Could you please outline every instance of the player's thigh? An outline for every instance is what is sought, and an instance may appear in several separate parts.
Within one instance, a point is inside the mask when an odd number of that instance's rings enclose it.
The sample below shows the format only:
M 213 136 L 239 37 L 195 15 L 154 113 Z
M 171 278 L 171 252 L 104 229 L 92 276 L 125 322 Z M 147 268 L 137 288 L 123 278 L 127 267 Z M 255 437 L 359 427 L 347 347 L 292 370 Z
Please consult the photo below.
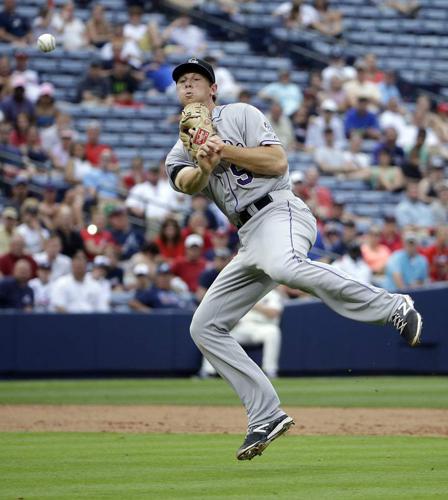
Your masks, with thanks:
M 204 297 L 193 317 L 192 324 L 192 329 L 196 327 L 206 329 L 210 328 L 225 332 L 231 330 L 235 325 L 252 307 L 255 303 L 277 285 L 263 271 L 250 267 L 245 266 L 241 258 L 237 256 L 222 270 Z

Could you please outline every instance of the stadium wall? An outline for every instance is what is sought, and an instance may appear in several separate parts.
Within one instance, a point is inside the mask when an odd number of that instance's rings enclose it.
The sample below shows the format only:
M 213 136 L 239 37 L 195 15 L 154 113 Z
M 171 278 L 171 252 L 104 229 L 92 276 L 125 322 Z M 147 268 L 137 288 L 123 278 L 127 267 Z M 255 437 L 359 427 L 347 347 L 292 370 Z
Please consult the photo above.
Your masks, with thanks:
M 5 376 L 118 375 L 140 374 L 145 375 L 183 375 L 196 373 L 200 365 L 200 355 L 188 333 L 191 313 L 179 312 L 164 312 L 148 314 L 99 314 L 83 315 L 19 314 L 10 312 L 0 315 L 0 375 Z M 409 348 L 390 327 L 382 328 L 361 324 L 339 317 L 320 302 L 310 301 L 287 306 L 282 321 L 282 346 L 280 368 L 282 374 L 369 373 L 407 373 L 436 374 L 448 373 L 448 329 L 447 322 L 448 288 L 414 292 L 413 297 L 424 318 L 423 344 L 415 349 Z M 252 349 L 248 352 L 259 362 L 260 349 Z

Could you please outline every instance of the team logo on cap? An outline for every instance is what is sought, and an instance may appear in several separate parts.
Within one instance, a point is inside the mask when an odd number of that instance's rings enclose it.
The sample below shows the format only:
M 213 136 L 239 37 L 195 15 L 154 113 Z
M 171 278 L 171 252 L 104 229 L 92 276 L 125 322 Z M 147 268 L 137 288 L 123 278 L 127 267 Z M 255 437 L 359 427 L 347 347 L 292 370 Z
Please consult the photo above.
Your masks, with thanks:
M 198 63 L 198 62 L 197 58 L 191 58 L 187 61 L 190 63 Z

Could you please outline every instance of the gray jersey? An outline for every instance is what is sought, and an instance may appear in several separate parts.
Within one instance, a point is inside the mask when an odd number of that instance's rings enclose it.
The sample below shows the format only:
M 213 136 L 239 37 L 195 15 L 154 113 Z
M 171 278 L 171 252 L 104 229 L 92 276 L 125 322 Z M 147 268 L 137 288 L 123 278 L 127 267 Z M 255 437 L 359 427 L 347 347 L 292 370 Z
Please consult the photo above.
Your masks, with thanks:
M 246 207 L 269 192 L 280 190 L 290 189 L 288 172 L 281 176 L 270 176 L 255 174 L 223 160 L 215 169 L 210 177 L 209 183 L 203 191 L 206 196 L 213 201 L 232 222 L 236 224 L 239 220 L 238 215 Z M 212 114 L 212 120 L 218 134 L 225 143 L 241 147 L 256 147 L 266 145 L 282 145 L 267 119 L 259 110 L 250 105 L 242 103 L 214 107 Z M 166 161 L 166 168 L 172 187 L 177 190 L 172 180 L 174 173 L 186 166 L 195 166 L 189 154 L 179 139 L 168 155 Z

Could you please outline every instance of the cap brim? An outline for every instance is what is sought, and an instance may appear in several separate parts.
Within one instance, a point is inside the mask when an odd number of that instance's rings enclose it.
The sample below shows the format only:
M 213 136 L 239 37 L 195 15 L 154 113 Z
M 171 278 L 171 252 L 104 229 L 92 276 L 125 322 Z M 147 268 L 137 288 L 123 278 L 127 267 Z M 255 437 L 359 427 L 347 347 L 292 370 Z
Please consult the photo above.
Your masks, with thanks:
M 216 83 L 212 73 L 205 68 L 199 64 L 195 63 L 183 63 L 178 66 L 173 70 L 172 77 L 175 82 L 177 82 L 179 78 L 183 75 L 187 73 L 197 73 L 202 75 L 206 77 L 211 83 Z

